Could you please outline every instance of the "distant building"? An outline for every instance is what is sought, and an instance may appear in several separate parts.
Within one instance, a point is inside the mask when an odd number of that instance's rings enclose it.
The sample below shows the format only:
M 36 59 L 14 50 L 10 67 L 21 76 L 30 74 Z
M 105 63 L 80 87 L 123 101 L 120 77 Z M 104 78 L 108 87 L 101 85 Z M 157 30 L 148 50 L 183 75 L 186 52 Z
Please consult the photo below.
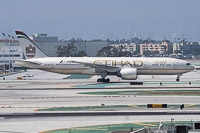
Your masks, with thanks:
M 136 51 L 136 44 L 134 43 L 130 43 L 127 48 L 127 51 L 130 51 L 132 53 Z
M 33 39 L 33 40 L 47 42 L 58 42 L 58 37 L 56 36 L 47 36 L 47 34 L 45 33 L 35 33 L 32 35 Z
M 195 55 L 200 55 L 200 42 L 189 42 L 183 41 L 185 42 L 174 42 L 173 45 L 173 53 L 177 54 L 178 53 L 183 54 L 181 55 L 186 55 L 190 54 Z
M 162 42 L 161 44 L 159 43 L 148 43 L 140 44 L 140 54 L 143 55 L 145 51 L 148 51 L 152 53 L 156 51 L 159 51 L 156 53 L 161 54 L 165 54 L 165 52 L 167 52 L 171 53 L 172 51 L 172 45 L 171 44 L 166 42 Z
M 114 46 L 116 48 L 120 48 L 118 47 L 123 46 L 124 49 L 121 51 L 128 51 L 132 53 L 134 53 L 136 50 L 136 44 L 134 43 L 129 43 L 131 44 L 127 43 L 121 43 L 119 44 L 113 44 L 110 46 Z
M 0 40 L 0 66 L 3 66 L 3 64 L 13 64 L 13 61 L 16 60 L 23 59 L 23 53 L 21 47 L 20 48 L 19 44 L 17 40 L 7 41 L 9 40 Z
M 183 49 L 183 42 L 175 42 L 171 45 L 173 45 L 173 53 L 176 51 L 182 51 Z
M 56 39 L 52 37 L 48 37 L 48 36 L 44 34 L 45 35 L 39 36 L 35 36 L 29 38 L 33 39 L 31 38 L 35 39 L 34 41 L 37 45 L 40 49 L 41 48 L 44 53 L 48 56 L 52 57 L 56 57 L 57 55 L 57 47 L 60 46 L 65 46 L 69 45 L 70 41 L 58 41 L 58 37 L 56 37 Z M 77 50 L 84 51 L 86 51 L 87 55 L 87 56 L 91 57 L 95 57 L 97 55 L 98 51 L 102 49 L 104 47 L 106 47 L 110 45 L 110 42 L 108 41 L 97 40 L 93 41 L 88 41 L 80 40 L 80 38 L 77 42 L 76 39 L 74 44 L 77 48 Z M 2 61 L 3 63 L 3 55 L 2 55 L 5 51 L 5 54 L 7 54 L 9 53 L 9 45 L 13 45 L 14 45 L 16 49 L 14 50 L 19 52 L 14 52 L 18 55 L 15 55 L 15 57 L 19 56 L 20 53 L 20 57 L 18 58 L 22 59 L 23 57 L 22 50 L 19 44 L 18 40 L 16 40 L 12 41 L 12 44 L 9 44 L 9 41 L 7 40 L 0 40 L 0 66 Z M 13 47 L 11 46 L 10 46 L 11 49 Z
M 91 57 L 95 57 L 97 55 L 98 51 L 102 49 L 103 47 L 107 47 L 109 44 L 109 42 L 107 41 L 76 41 L 73 45 L 77 47 L 77 50 L 84 51 L 86 51 L 87 55 L 87 56 Z M 35 42 L 38 46 L 40 48 L 44 51 L 47 56 L 56 57 L 57 55 L 57 47 L 60 46 L 66 46 L 70 44 L 70 41 L 63 41 L 51 42 L 35 41 Z

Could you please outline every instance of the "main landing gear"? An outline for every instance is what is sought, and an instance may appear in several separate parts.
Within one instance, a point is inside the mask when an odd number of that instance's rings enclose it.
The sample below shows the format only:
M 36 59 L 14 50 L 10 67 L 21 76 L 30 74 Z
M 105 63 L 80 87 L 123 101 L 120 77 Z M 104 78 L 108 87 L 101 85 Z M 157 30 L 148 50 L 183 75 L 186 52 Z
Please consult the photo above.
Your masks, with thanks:
M 108 77 L 107 79 L 103 78 L 99 78 L 98 80 L 97 78 L 97 82 L 109 83 L 110 81 L 110 79 Z
M 176 81 L 179 82 L 180 80 L 180 75 L 177 75 Z
M 107 76 L 107 72 L 102 72 L 101 76 L 102 78 L 97 79 L 97 82 L 109 83 L 110 81 L 110 79 L 108 78 L 104 78 Z

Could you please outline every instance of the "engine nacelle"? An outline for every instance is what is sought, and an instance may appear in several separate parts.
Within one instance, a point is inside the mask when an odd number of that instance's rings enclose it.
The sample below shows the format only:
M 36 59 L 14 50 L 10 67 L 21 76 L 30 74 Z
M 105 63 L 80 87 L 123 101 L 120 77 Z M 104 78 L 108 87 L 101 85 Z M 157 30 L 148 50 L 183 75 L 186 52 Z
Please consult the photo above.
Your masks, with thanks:
M 120 77 L 125 80 L 136 80 L 137 78 L 137 69 L 135 68 L 122 68 L 118 74 L 118 77 Z

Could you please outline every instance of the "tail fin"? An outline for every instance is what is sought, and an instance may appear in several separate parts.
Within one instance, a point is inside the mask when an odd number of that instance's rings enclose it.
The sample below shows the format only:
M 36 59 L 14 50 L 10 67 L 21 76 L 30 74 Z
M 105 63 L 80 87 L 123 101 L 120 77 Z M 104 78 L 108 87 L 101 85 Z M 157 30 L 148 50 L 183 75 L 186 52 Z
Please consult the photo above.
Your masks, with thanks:
M 15 31 L 16 33 L 16 35 L 19 41 L 20 45 L 21 46 L 24 53 L 24 55 L 26 59 L 31 58 L 38 58 L 47 57 L 44 53 L 26 34 L 20 31 Z

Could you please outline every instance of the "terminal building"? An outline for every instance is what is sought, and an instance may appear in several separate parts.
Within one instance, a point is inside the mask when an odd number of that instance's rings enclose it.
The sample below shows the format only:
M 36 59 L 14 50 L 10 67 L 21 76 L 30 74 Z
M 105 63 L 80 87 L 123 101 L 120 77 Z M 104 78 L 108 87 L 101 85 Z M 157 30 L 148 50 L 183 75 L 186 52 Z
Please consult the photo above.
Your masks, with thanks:
M 6 69 L 11 71 L 12 67 L 14 63 L 14 60 L 23 59 L 23 54 L 22 49 L 19 45 L 18 41 L 16 40 L 0 40 L 0 72 L 2 72 L 4 66 L 5 68 L 6 66 Z
M 54 36 L 47 36 L 47 34 L 43 33 L 37 33 L 33 34 L 32 38 L 39 48 L 41 48 L 46 55 L 51 57 L 55 57 L 58 56 L 57 51 L 57 47 L 60 46 L 66 46 L 70 44 L 71 42 L 71 40 L 65 41 L 60 41 L 59 42 L 58 37 Z M 89 41 L 85 41 L 81 39 L 76 39 L 78 40 L 74 40 L 74 46 L 76 46 L 77 50 L 80 51 L 84 51 L 86 52 L 88 57 L 92 57 L 96 56 L 98 51 L 105 47 L 109 45 L 109 41 L 95 40 Z
M 47 36 L 47 34 L 45 33 L 35 33 L 32 35 L 32 39 L 36 41 L 47 42 L 58 42 L 58 37 L 56 36 Z
M 24 58 L 23 54 L 22 49 L 19 44 L 18 40 L 13 40 L 3 39 L 5 40 L 0 40 L 0 70 L 2 70 L 3 64 L 7 64 L 7 65 L 11 64 L 9 67 L 13 65 L 13 61 L 18 59 L 22 59 Z M 71 42 L 71 40 L 67 41 L 59 41 L 57 36 L 47 36 L 47 34 L 37 34 L 37 33 L 30 37 L 40 49 L 41 48 L 44 53 L 48 56 L 52 57 L 56 57 L 58 56 L 57 51 L 58 46 L 66 46 L 70 44 Z M 110 43 L 109 41 L 95 40 L 90 41 L 86 41 L 79 39 L 78 39 L 74 41 L 74 46 L 76 46 L 77 50 L 84 51 L 86 52 L 88 57 L 93 57 L 97 55 L 98 51 L 102 49 L 103 47 L 107 47 Z
M 100 50 L 104 47 L 108 46 L 109 44 L 109 42 L 105 41 L 76 41 L 73 45 L 77 47 L 77 50 L 82 51 L 86 51 L 88 57 L 95 57 L 97 54 L 99 50 Z M 60 46 L 66 46 L 70 44 L 70 41 L 59 41 L 55 42 L 39 41 L 38 40 L 36 41 L 35 42 L 39 48 L 41 48 L 46 55 L 52 57 L 54 57 L 58 56 L 57 53 L 57 47 Z

